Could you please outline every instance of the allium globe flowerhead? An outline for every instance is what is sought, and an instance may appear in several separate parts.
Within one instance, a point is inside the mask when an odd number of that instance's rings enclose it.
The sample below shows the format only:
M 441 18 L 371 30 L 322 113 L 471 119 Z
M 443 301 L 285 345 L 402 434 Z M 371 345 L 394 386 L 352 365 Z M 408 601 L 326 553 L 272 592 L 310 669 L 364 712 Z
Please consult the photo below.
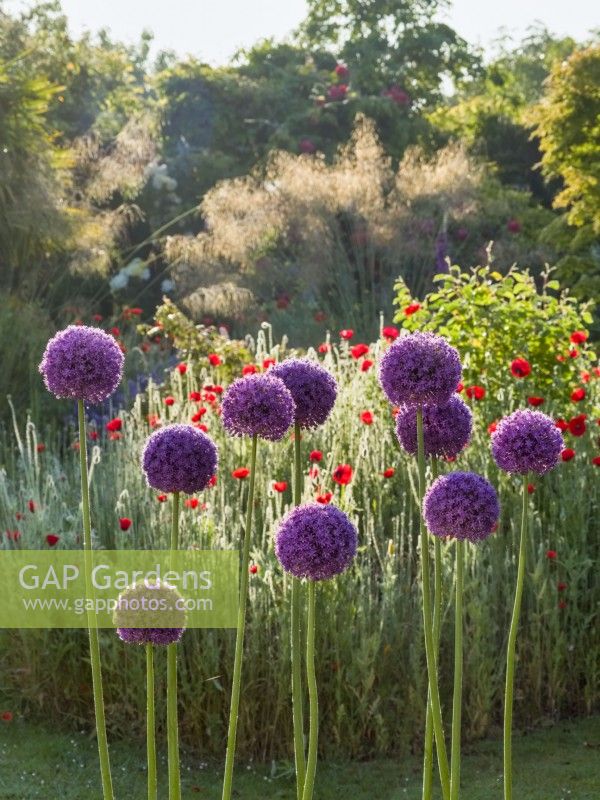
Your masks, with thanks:
M 174 424 L 157 430 L 150 435 L 146 442 L 141 459 L 142 467 L 149 485 L 162 492 L 182 492 L 191 494 L 205 489 L 216 472 L 218 463 L 218 452 L 215 444 L 205 433 L 190 425 Z
M 125 589 L 119 596 L 113 615 L 113 619 L 119 638 L 127 643 L 142 644 L 168 645 L 180 641 L 186 626 L 186 613 L 177 602 L 183 600 L 178 591 L 167 583 L 159 581 L 142 580 Z
M 431 333 L 416 332 L 399 338 L 390 346 L 381 359 L 379 370 L 380 383 L 389 401 L 395 405 L 413 405 L 444 404 L 452 397 L 461 378 L 461 365 L 458 353 L 444 338 Z
M 59 332 L 48 341 L 39 368 L 44 380 L 46 388 L 58 398 L 81 400 L 87 403 L 100 403 L 114 393 L 121 380 L 124 360 L 123 353 L 114 338 L 98 328 L 72 325 Z
M 454 394 L 446 404 L 423 406 L 424 447 L 426 456 L 453 458 L 461 452 L 470 442 L 472 427 L 472 413 L 469 407 L 461 398 Z M 400 444 L 409 454 L 417 454 L 417 409 L 413 406 L 404 406 L 396 416 L 396 433 Z
M 274 376 L 271 370 L 267 373 L 251 375 L 237 379 L 232 383 L 224 394 L 221 408 L 224 427 L 231 436 L 258 436 L 268 440 L 275 441 L 282 439 L 294 421 L 295 405 L 292 395 L 281 378 Z
M 564 445 L 563 437 L 554 420 L 542 412 L 529 410 L 519 410 L 500 420 L 491 440 L 493 457 L 499 467 L 509 473 L 525 474 L 533 472 L 541 475 L 551 470 L 558 464 Z
M 436 479 L 425 494 L 423 505 L 423 512 L 428 529 L 433 534 L 440 537 L 450 536 L 460 540 L 466 539 L 474 543 L 486 539 L 494 530 L 499 517 L 499 505 L 496 493 L 491 484 L 482 476 L 468 472 L 453 472 Z
M 310 429 L 323 424 L 329 416 L 335 402 L 337 394 L 337 383 L 331 374 L 319 364 L 308 359 L 290 358 L 280 363 L 272 369 L 271 374 L 281 379 L 291 393 L 296 407 L 295 412 L 295 421 L 300 427 Z
M 284 517 L 279 526 L 275 540 L 275 550 L 277 558 L 285 570 L 298 578 L 307 578 L 314 581 L 330 579 L 346 570 L 352 562 L 356 554 L 358 534 L 355 527 L 345 513 L 334 506 L 314 503 L 296 507 Z

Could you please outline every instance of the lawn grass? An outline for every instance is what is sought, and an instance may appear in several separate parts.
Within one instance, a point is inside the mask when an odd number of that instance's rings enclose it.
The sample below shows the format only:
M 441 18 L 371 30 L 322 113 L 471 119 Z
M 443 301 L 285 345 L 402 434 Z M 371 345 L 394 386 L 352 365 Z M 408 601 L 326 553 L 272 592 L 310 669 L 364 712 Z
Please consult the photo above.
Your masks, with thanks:
M 36 797 L 51 800 L 101 800 L 95 741 L 87 735 L 57 733 L 15 718 L 12 723 L 0 723 L 0 800 L 29 800 Z M 515 800 L 597 800 L 600 796 L 600 716 L 586 719 L 562 722 L 546 728 L 515 736 Z M 319 767 L 315 800 L 337 800 L 344 796 L 351 800 L 417 800 L 420 796 L 420 763 L 413 758 L 399 763 L 387 760 L 368 763 L 322 763 Z M 464 759 L 462 800 L 502 800 L 502 758 L 500 742 L 489 740 L 467 748 Z M 278 763 L 271 766 L 242 765 L 236 777 L 234 795 L 241 800 L 293 800 L 295 796 L 293 777 L 289 765 Z M 144 753 L 142 744 L 113 742 L 111 751 L 117 800 L 144 800 L 146 795 Z M 220 765 L 210 764 L 188 754 L 183 764 L 183 797 L 187 800 L 217 800 L 220 796 Z M 162 772 L 167 772 L 164 756 L 160 759 Z M 164 784 L 159 797 L 167 797 Z

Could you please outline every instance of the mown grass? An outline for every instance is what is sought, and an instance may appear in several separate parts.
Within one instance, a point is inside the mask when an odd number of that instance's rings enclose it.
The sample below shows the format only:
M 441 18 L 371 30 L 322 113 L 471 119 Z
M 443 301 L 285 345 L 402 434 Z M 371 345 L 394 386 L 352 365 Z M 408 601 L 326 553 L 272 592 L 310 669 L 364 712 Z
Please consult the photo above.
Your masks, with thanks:
M 0 800 L 59 800 L 101 800 L 95 741 L 86 734 L 61 734 L 18 719 L 10 723 L 3 723 L 0 729 Z M 600 795 L 600 716 L 586 719 L 560 722 L 552 726 L 518 734 L 515 738 L 515 799 L 520 800 L 596 800 Z M 325 763 L 319 765 L 316 800 L 338 800 L 342 795 L 355 800 L 417 800 L 420 796 L 420 761 L 415 757 L 398 762 L 378 760 L 373 762 Z M 487 740 L 467 749 L 464 759 L 462 800 L 501 800 L 502 753 L 500 740 Z M 241 800 L 293 800 L 295 795 L 292 771 L 289 764 L 275 762 L 271 765 L 247 764 L 239 767 L 234 795 Z M 146 791 L 144 749 L 140 742 L 112 744 L 112 757 L 116 796 L 130 800 L 143 800 Z M 187 752 L 183 765 L 183 798 L 220 799 L 220 764 L 203 761 L 198 754 Z M 163 776 L 166 771 L 165 755 L 160 759 Z M 164 785 L 160 797 L 166 796 Z

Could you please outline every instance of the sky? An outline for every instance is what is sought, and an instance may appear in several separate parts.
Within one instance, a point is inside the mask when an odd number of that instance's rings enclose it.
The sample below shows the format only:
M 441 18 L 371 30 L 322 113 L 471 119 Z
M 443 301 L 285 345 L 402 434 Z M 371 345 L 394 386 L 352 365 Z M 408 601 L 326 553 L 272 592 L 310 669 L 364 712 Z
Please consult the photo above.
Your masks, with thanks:
M 190 54 L 211 64 L 224 64 L 236 51 L 266 37 L 283 38 L 303 19 L 306 7 L 305 0 L 62 0 L 63 7 L 69 19 L 72 32 L 78 34 L 85 30 L 95 31 L 103 27 L 109 28 L 115 38 L 131 43 L 136 41 L 144 28 L 151 30 L 155 37 L 154 52 L 160 49 L 172 49 L 181 55 Z M 537 21 L 543 22 L 553 33 L 583 39 L 591 28 L 600 28 L 600 4 L 595 0 L 504 0 L 493 2 L 482 0 L 454 0 L 451 8 L 441 16 L 465 38 L 472 43 L 488 47 L 503 28 L 519 37 Z M 4 7 L 9 11 L 29 6 L 28 0 L 5 0 Z

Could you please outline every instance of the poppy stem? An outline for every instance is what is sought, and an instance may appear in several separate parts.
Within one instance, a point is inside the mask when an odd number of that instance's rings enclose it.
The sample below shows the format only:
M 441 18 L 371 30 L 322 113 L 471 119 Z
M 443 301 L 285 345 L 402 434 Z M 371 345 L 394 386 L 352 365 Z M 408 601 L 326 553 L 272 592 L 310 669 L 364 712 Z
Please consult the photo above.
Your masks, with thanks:
M 148 787 L 148 800 L 157 800 L 157 771 L 156 756 L 155 723 L 154 653 L 152 643 L 146 643 L 146 677 L 147 699 L 147 723 L 146 727 L 147 741 Z
M 422 570 L 422 597 L 425 646 L 433 728 L 442 790 L 443 800 L 450 800 L 450 783 L 448 759 L 444 735 L 438 682 L 432 619 L 430 579 L 429 548 L 428 535 L 421 506 L 420 511 L 420 535 Z M 422 506 L 426 485 L 423 416 L 422 406 L 417 411 L 417 431 L 419 482 L 419 500 Z
M 526 544 L 528 529 L 528 475 L 523 475 L 521 529 L 517 579 L 514 604 L 508 639 L 504 715 L 504 800 L 512 800 L 512 725 L 516 643 L 524 583 L 526 556 Z
M 306 770 L 304 740 L 303 698 L 302 693 L 301 646 L 302 637 L 301 628 L 301 581 L 297 578 L 292 576 L 291 591 L 291 656 L 293 727 L 295 761 L 297 785 L 297 799 L 302 800 Z M 294 433 L 294 506 L 300 505 L 302 496 L 301 437 L 300 425 L 296 421 Z
M 88 616 L 88 628 L 96 727 L 102 785 L 104 800 L 113 800 L 114 796 L 113 791 L 106 728 L 99 640 L 98 630 Z M 78 400 L 78 407 L 79 447 L 82 500 L 83 536 L 86 588 L 86 595 L 91 598 L 93 594 L 91 575 L 92 557 L 91 526 L 85 416 L 84 400 Z
M 442 607 L 442 564 L 441 541 L 436 537 L 434 543 L 434 596 L 433 629 L 436 663 L 438 658 L 439 651 Z M 422 800 L 431 800 L 433 788 L 433 740 L 434 736 L 431 703 L 431 694 L 428 687 L 425 736 Z M 437 458 L 432 457 L 432 476 L 433 480 L 437 479 L 438 471 Z
M 240 585 L 236 641 L 227 746 L 222 800 L 231 800 L 232 790 L 238 717 L 241 686 L 241 678 L 243 654 L 248 587 L 249 559 L 254 500 L 258 437 L 255 434 L 252 438 L 252 445 L 250 471 L 250 480 L 245 528 L 243 540 Z
M 462 689 L 463 655 L 463 594 L 464 572 L 464 541 L 456 539 L 456 591 L 455 610 L 454 679 L 452 725 L 451 762 L 451 800 L 458 800 L 460 787 L 461 733 Z
M 181 794 L 179 752 L 178 726 L 177 689 L 177 643 L 172 643 L 167 646 L 167 723 L 168 759 L 169 800 L 180 800 Z M 171 559 L 179 545 L 179 508 L 180 492 L 173 492 L 171 543 Z
M 308 580 L 308 587 L 307 650 L 306 654 L 307 668 L 307 679 L 309 694 L 309 707 L 310 718 L 308 755 L 305 781 L 302 800 L 312 800 L 316 773 L 318 742 L 318 729 L 319 725 L 318 716 L 318 694 L 315 667 L 315 632 L 316 610 L 316 581 Z

